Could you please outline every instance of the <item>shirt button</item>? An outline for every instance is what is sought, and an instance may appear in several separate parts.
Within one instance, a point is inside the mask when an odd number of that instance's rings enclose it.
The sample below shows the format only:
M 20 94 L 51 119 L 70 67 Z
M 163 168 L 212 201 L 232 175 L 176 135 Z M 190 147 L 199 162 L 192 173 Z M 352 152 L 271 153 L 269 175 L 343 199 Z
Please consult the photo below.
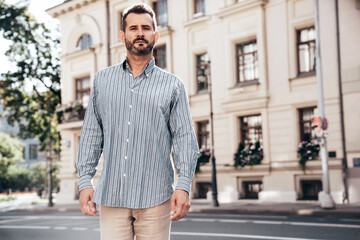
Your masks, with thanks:
M 130 122 L 128 122 L 128 125 L 130 125 Z
M 124 172 L 123 176 L 125 177 L 126 175 Z
M 127 142 L 129 142 L 129 139 L 126 139 Z
M 131 89 L 132 92 L 134 92 L 134 89 Z
M 127 156 L 125 156 L 125 159 L 127 159 Z
M 132 105 L 130 105 L 130 108 L 132 108 Z

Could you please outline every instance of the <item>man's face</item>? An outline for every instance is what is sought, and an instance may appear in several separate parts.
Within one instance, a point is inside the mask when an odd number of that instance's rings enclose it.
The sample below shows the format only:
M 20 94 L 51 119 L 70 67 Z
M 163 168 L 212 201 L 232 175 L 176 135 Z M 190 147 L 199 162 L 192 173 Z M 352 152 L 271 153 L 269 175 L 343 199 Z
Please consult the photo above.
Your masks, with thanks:
M 127 50 L 133 54 L 138 56 L 145 55 L 149 54 L 152 50 L 155 44 L 158 39 L 158 32 L 155 32 L 151 16 L 148 14 L 140 14 L 130 13 L 126 18 L 126 27 L 125 32 L 120 31 L 120 37 L 121 41 L 125 43 Z

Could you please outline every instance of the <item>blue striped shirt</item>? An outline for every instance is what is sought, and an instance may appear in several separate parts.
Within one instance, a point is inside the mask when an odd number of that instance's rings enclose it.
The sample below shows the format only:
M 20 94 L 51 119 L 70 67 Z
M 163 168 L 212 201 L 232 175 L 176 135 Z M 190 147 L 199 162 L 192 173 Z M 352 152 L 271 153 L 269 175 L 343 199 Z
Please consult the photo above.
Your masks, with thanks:
M 179 177 L 176 189 L 180 189 L 190 192 L 190 186 L 194 173 L 199 150 L 195 135 L 190 113 L 186 91 L 181 80 L 175 76 L 155 66 L 155 61 L 153 57 L 139 76 L 135 79 L 125 58 L 123 63 L 106 68 L 96 73 L 81 132 L 77 162 L 76 166 L 79 174 L 79 190 L 93 187 L 92 180 L 96 172 L 101 153 L 103 156 L 103 169 L 99 180 L 95 188 L 93 199 L 95 203 L 106 206 L 131 208 L 136 209 L 156 206 L 168 200 L 174 192 L 174 169 L 171 152 L 173 146 L 174 160 Z

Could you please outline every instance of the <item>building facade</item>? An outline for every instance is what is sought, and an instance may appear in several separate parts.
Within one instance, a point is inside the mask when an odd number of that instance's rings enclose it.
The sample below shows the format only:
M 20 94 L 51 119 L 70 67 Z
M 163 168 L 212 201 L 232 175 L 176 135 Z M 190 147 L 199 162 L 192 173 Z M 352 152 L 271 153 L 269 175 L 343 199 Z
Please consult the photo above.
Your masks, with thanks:
M 40 147 L 40 144 L 38 139 L 33 138 L 29 138 L 25 139 L 17 138 L 24 146 L 23 151 L 23 157 L 24 161 L 19 162 L 16 164 L 29 167 L 33 165 L 46 162 L 45 157 L 46 159 L 45 153 L 39 151 Z M 0 106 L 0 132 L 5 133 L 9 135 L 14 138 L 16 138 L 16 136 L 19 132 L 20 131 L 19 124 L 15 123 L 14 127 L 8 124 L 6 116 L 1 116 L 3 113 L 3 103 L 1 103 Z
M 278 201 L 317 200 L 322 187 L 322 173 L 320 157 L 307 162 L 305 174 L 299 165 L 298 147 L 301 142 L 315 140 L 312 119 L 317 113 L 317 86 L 316 82 L 314 9 L 313 0 L 157 0 L 143 0 L 154 8 L 157 14 L 160 36 L 160 41 L 155 45 L 154 55 L 158 66 L 179 76 L 183 81 L 187 89 L 192 116 L 200 147 L 204 151 L 211 149 L 210 128 L 210 80 L 212 88 L 214 143 L 217 171 L 217 181 L 220 203 L 254 198 L 263 201 Z M 331 195 L 337 203 L 341 203 L 346 188 L 350 202 L 360 202 L 360 127 L 357 123 L 360 118 L 360 109 L 353 103 L 360 102 L 360 30 L 356 24 L 360 19 L 360 11 L 356 0 L 339 1 L 340 53 L 342 95 L 339 94 L 339 82 L 336 31 L 336 2 L 319 0 L 321 53 L 323 73 L 325 114 L 329 123 L 327 140 Z M 62 71 L 62 103 L 70 105 L 78 102 L 86 106 L 94 75 L 98 70 L 121 62 L 126 57 L 126 48 L 120 41 L 121 11 L 137 1 L 127 0 L 70 0 L 46 11 L 61 22 Z M 66 202 L 75 200 L 78 196 L 77 175 L 75 165 L 83 114 L 79 114 L 76 118 L 65 119 L 57 126 L 62 138 L 60 179 L 62 186 L 57 201 Z M 261 149 L 261 164 L 234 168 L 234 156 L 241 141 L 247 146 L 259 142 Z M 207 198 L 211 189 L 211 163 L 204 163 L 192 182 L 192 198 Z M 343 103 L 345 154 L 342 146 L 341 99 Z M 101 171 L 100 165 L 95 182 Z

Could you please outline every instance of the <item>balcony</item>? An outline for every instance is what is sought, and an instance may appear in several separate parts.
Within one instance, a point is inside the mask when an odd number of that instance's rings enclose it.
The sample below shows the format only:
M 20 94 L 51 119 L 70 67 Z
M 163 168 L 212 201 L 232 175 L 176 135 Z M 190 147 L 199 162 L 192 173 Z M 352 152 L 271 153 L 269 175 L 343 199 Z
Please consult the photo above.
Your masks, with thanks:
M 56 110 L 59 123 L 60 124 L 68 123 L 73 122 L 85 120 L 84 119 L 85 114 L 86 110 L 86 106 L 82 103 L 78 101 L 74 101 L 67 104 L 62 105 Z

